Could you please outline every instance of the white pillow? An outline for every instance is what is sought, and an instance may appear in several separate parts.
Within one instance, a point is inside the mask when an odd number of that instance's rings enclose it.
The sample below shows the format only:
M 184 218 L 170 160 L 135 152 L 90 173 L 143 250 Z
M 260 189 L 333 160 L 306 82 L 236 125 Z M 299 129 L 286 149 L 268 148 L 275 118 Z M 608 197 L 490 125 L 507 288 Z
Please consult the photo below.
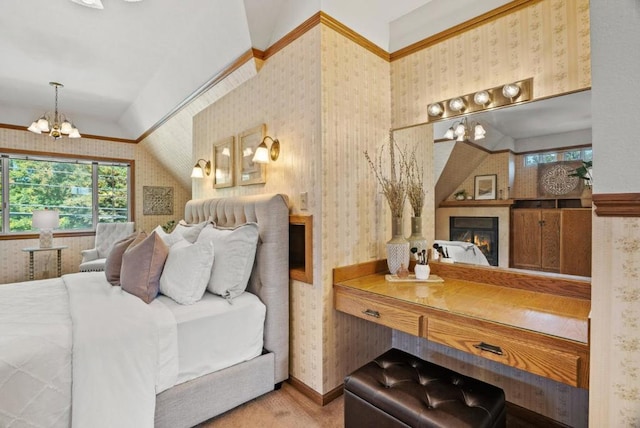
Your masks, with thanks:
M 159 291 L 181 304 L 190 305 L 200 300 L 205 292 L 211 273 L 212 265 L 214 261 L 214 247 L 212 242 L 203 241 L 192 244 L 183 239 L 169 247 L 169 253 L 159 283 Z
M 183 239 L 187 240 L 190 243 L 194 243 L 202 230 L 210 222 L 208 221 L 196 224 L 187 224 L 184 220 L 180 220 L 172 232 L 168 234 L 163 230 L 161 226 L 157 226 L 154 230 L 163 240 L 170 247 Z
M 235 228 L 226 229 L 213 226 L 207 226 L 201 232 L 197 242 L 206 241 L 213 242 L 216 255 L 211 271 L 211 275 L 206 289 L 227 299 L 231 299 L 241 294 L 246 288 L 253 266 L 258 240 L 258 225 L 254 223 L 246 223 Z

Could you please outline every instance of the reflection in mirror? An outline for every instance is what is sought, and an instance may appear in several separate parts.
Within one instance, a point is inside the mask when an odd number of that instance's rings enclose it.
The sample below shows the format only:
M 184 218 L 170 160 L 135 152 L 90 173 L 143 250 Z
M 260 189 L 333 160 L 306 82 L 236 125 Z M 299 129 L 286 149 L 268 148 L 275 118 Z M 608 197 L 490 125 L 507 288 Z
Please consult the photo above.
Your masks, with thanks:
M 591 160 L 591 129 L 590 90 L 570 94 L 473 114 L 466 116 L 467 133 L 463 142 L 445 139 L 445 133 L 459 124 L 462 118 L 437 122 L 432 125 L 435 144 L 433 169 L 435 176 L 434 200 L 436 215 L 434 239 L 471 241 L 484 251 L 492 265 L 581 276 L 591 276 L 591 210 L 582 206 L 581 196 L 586 188 L 583 181 L 567 175 L 585 160 Z M 496 175 L 495 200 L 474 200 L 480 190 L 475 188 L 481 177 Z M 497 219 L 495 230 L 474 230 L 473 223 L 488 224 L 487 219 Z M 459 201 L 453 195 L 462 191 L 472 199 Z M 475 124 L 481 124 L 485 131 L 485 135 L 475 133 Z M 470 225 L 466 230 L 458 231 L 460 224 Z M 497 255 L 495 260 L 490 260 L 489 253 Z

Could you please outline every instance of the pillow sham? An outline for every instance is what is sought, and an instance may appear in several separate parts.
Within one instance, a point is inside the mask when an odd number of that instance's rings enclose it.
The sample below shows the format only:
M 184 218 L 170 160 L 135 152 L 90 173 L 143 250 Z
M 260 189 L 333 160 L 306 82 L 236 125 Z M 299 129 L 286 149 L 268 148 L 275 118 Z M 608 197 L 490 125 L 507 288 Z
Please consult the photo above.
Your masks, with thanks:
M 157 233 L 153 232 L 141 241 L 139 236 L 123 254 L 120 278 L 121 286 L 123 290 L 140 298 L 148 304 L 157 296 L 159 289 L 159 281 L 169 250 L 169 248 L 158 235 Z
M 195 303 L 201 299 L 206 290 L 214 260 L 214 247 L 213 242 L 201 241 L 192 244 L 183 239 L 170 247 L 169 252 L 159 283 L 159 291 L 180 304 L 187 305 Z
M 229 300 L 241 294 L 245 290 L 252 271 L 259 236 L 258 225 L 254 223 L 246 223 L 235 228 L 220 228 L 212 225 L 204 228 L 198 237 L 198 241 L 212 241 L 215 251 L 215 256 L 211 271 L 211 275 L 206 289 Z
M 105 268 L 104 268 L 107 281 L 113 285 L 116 286 L 120 285 L 120 279 L 123 254 L 132 243 L 140 236 L 142 241 L 146 237 L 146 233 L 142 231 L 131 235 L 116 242 L 113 246 L 105 261 Z
M 166 233 L 161 226 L 157 226 L 154 230 L 163 240 L 169 247 L 184 239 L 190 243 L 194 243 L 205 226 L 211 222 L 207 221 L 195 224 L 187 224 L 183 219 L 179 222 L 171 233 Z

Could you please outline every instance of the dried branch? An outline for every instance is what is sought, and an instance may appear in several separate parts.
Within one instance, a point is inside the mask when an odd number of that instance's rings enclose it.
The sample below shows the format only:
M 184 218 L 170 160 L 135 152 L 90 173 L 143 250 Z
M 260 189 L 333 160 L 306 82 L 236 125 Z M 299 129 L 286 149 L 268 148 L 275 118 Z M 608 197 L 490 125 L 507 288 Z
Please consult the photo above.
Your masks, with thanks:
M 404 154 L 390 134 L 389 148 L 390 168 L 390 176 L 386 176 L 383 172 L 383 157 L 384 145 L 382 145 L 374 162 L 371 158 L 366 150 L 364 154 L 375 176 L 382 188 L 382 191 L 388 202 L 393 217 L 402 217 L 405 199 L 407 194 L 406 183 L 406 168 L 402 166 L 406 163 Z M 400 157 L 399 168 L 396 167 L 395 149 L 398 150 Z
M 415 217 L 420 217 L 422 209 L 424 205 L 426 192 L 425 192 L 423 183 L 424 175 L 424 169 L 418 162 L 416 156 L 416 148 L 414 147 L 413 151 L 405 158 L 404 167 L 407 179 L 407 195 Z

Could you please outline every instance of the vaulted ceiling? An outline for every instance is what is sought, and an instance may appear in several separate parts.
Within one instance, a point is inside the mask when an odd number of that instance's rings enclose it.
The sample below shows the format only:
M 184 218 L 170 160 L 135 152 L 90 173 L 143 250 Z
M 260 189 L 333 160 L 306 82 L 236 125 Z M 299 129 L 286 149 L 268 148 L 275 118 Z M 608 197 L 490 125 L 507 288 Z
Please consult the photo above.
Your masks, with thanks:
M 36 118 L 53 109 L 54 91 L 48 82 L 55 81 L 65 84 L 59 94 L 59 109 L 72 119 L 83 135 L 137 140 L 201 87 L 251 48 L 264 50 L 311 16 L 321 10 L 389 52 L 394 51 L 508 2 L 508 0 L 433 0 L 252 0 L 148 0 L 129 2 L 121 0 L 102 0 L 104 10 L 88 8 L 68 0 L 3 1 L 0 14 L 0 124 L 26 127 Z M 177 164 L 191 164 L 191 139 L 180 137 L 178 151 L 186 160 Z M 172 171 L 190 186 L 189 176 L 181 177 L 190 168 L 182 166 L 180 171 Z

